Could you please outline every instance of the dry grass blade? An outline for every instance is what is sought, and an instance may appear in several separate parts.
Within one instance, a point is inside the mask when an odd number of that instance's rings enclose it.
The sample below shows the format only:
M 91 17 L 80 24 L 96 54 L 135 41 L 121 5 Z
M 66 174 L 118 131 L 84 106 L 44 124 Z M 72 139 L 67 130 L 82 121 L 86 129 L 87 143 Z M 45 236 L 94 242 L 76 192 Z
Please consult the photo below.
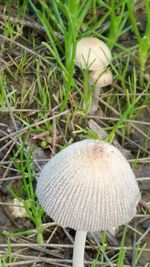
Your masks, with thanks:
M 35 123 L 31 124 L 30 125 L 23 128 L 4 137 L 1 138 L 0 141 L 1 142 L 9 138 L 11 138 L 15 136 L 20 135 L 24 133 L 30 129 L 35 127 L 38 126 L 39 126 L 45 123 L 61 116 L 65 115 L 70 111 L 68 110 L 65 111 L 60 113 L 48 118 Z
M 8 42 L 13 43 L 17 46 L 23 49 L 31 54 L 35 56 L 47 64 L 52 67 L 56 66 L 53 64 L 45 58 L 37 53 L 31 49 L 23 45 L 18 42 L 11 39 L 1 34 L 0 33 L 0 38 Z

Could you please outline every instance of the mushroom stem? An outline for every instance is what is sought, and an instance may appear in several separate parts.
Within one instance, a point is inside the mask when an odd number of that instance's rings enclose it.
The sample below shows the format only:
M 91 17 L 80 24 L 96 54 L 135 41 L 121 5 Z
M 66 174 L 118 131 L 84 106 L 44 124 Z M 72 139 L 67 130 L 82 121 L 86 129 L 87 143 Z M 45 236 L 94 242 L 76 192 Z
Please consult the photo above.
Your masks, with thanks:
M 101 88 L 100 87 L 96 85 L 95 88 L 92 98 L 91 102 L 90 111 L 89 113 L 92 115 L 96 112 L 98 108 L 98 104 L 99 100 L 98 98 L 100 95 L 100 90 Z
M 90 114 L 93 115 L 98 109 L 98 104 L 99 98 L 101 91 L 100 93 L 101 88 L 102 88 L 108 85 L 112 84 L 113 80 L 112 74 L 110 70 L 108 69 L 99 69 L 101 70 L 96 70 L 91 72 L 89 76 L 89 85 L 95 86 L 94 87 L 93 97 L 92 99 L 90 109 Z
M 73 255 L 73 267 L 83 267 L 84 265 L 84 256 L 85 244 L 87 232 L 85 231 L 76 231 L 74 246 Z

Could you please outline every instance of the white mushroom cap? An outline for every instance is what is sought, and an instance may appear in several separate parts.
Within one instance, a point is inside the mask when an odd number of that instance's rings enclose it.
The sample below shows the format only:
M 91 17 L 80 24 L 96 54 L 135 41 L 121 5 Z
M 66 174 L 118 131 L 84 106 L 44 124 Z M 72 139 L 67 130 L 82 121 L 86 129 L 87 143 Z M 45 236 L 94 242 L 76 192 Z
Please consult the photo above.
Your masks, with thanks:
M 99 87 L 104 87 L 109 85 L 113 83 L 113 78 L 112 74 L 110 70 L 106 70 L 104 73 L 102 70 L 99 70 L 95 71 L 91 71 L 89 75 L 89 84 L 92 85 L 96 84 Z
M 36 192 L 40 203 L 50 217 L 54 219 L 55 222 L 64 227 L 69 227 L 78 230 L 90 231 L 107 230 L 126 223 L 131 220 L 136 213 L 136 206 L 140 198 L 140 194 L 135 177 L 131 169 L 129 164 L 117 148 L 105 142 L 97 140 L 86 140 L 77 142 L 67 147 L 52 158 L 44 167 L 38 180 Z
M 84 69 L 88 67 L 90 71 L 91 70 L 98 70 L 103 69 L 108 66 L 111 61 L 112 55 L 111 57 L 111 52 L 107 45 L 102 41 L 96 38 L 90 37 L 85 37 L 87 38 L 82 38 L 82 39 L 78 41 L 76 51 L 76 64 L 78 67 L 82 67 Z

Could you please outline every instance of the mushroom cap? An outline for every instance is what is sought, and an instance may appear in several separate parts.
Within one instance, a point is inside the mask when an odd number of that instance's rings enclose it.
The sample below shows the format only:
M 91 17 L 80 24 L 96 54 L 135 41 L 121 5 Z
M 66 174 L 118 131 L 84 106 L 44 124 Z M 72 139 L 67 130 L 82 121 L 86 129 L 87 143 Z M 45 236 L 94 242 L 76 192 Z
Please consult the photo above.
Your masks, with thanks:
M 108 66 L 111 61 L 112 55 L 111 57 L 111 52 L 107 45 L 102 41 L 96 38 L 90 37 L 85 37 L 78 41 L 76 51 L 76 64 L 78 67 L 82 67 L 84 69 L 88 67 L 90 71 L 91 70 L 96 70 L 103 69 Z
M 109 85 L 113 83 L 113 78 L 112 74 L 110 70 L 106 70 L 104 73 L 102 70 L 98 70 L 94 71 L 91 71 L 89 77 L 89 84 L 92 85 L 95 83 L 96 83 L 96 85 L 100 87 L 104 87 Z
M 131 169 L 129 164 L 117 148 L 105 142 L 97 140 L 83 140 L 75 143 L 69 146 L 54 156 L 44 167 L 37 182 L 37 186 L 36 191 L 39 202 L 49 216 L 62 227 L 69 227 L 76 230 L 92 231 L 109 230 L 120 225 L 125 224 L 131 220 L 136 213 L 136 206 L 140 198 L 140 193 L 134 174 Z

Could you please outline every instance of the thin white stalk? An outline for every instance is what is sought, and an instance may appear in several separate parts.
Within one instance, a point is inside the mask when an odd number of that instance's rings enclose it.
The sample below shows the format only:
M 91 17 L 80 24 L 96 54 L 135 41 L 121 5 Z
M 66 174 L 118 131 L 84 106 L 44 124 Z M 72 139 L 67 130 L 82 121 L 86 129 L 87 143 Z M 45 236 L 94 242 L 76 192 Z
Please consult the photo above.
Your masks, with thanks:
M 90 110 L 90 114 L 93 115 L 98 109 L 98 105 L 99 99 L 98 99 L 100 95 L 100 88 L 101 90 L 100 86 L 97 86 L 96 84 L 94 91 L 91 102 Z
M 100 70 L 92 71 L 90 76 L 89 79 L 89 84 L 91 85 L 95 85 L 93 96 L 91 103 L 90 110 L 90 114 L 93 115 L 98 109 L 98 99 L 100 95 L 101 91 L 101 88 L 106 86 L 112 84 L 113 80 L 112 74 L 110 70 L 103 69 Z
M 84 267 L 84 258 L 85 244 L 87 232 L 85 231 L 76 231 L 75 242 L 74 242 L 73 259 L 73 267 Z

